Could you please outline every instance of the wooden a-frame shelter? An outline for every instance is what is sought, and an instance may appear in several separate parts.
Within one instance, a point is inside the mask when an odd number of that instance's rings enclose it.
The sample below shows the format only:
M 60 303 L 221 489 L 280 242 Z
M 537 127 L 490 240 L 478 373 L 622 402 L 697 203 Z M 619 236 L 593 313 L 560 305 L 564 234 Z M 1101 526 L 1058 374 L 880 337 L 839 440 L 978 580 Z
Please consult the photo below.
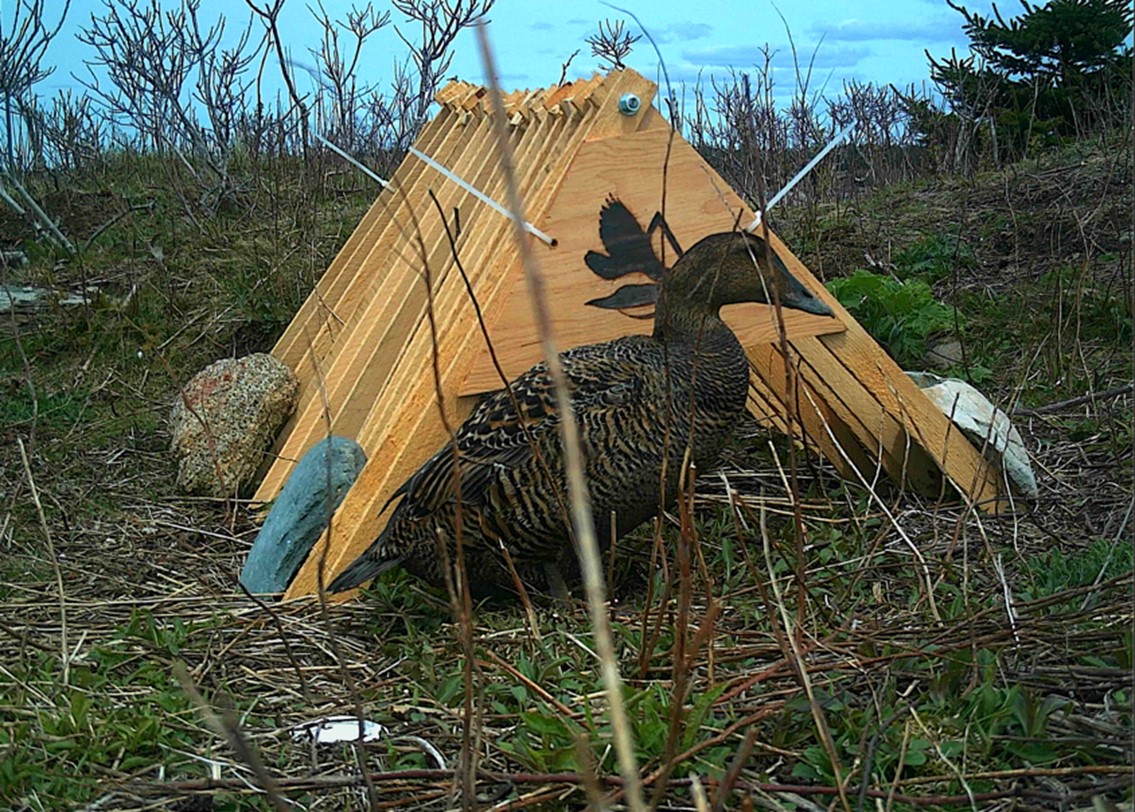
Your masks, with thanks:
M 318 562 L 323 555 L 327 580 L 343 569 L 376 538 L 391 511 L 379 512 L 395 489 L 449 439 L 438 411 L 435 362 L 447 421 L 455 427 L 468 415 L 479 393 L 503 387 L 475 312 L 477 304 L 503 373 L 510 379 L 542 359 L 511 222 L 453 178 L 458 178 L 495 201 L 506 198 L 486 89 L 455 80 L 438 93 L 439 112 L 339 253 L 272 352 L 296 372 L 301 382 L 299 406 L 277 441 L 273 460 L 255 498 L 273 500 L 304 453 L 329 433 L 356 439 L 367 452 L 368 462 L 335 514 L 329 550 L 325 534 L 289 587 L 286 598 L 316 591 Z M 531 238 L 548 290 L 556 340 L 560 349 L 651 329 L 651 321 L 587 304 L 616 292 L 622 283 L 650 282 L 641 272 L 609 280 L 590 270 L 595 255 L 616 250 L 599 236 L 605 210 L 615 206 L 625 225 L 641 228 L 666 264 L 673 264 L 676 248 L 753 220 L 753 212 L 652 107 L 656 85 L 627 69 L 543 90 L 514 92 L 503 97 L 515 169 L 529 222 L 557 241 L 553 245 Z M 836 319 L 789 311 L 783 313 L 795 383 L 790 395 L 772 307 L 742 304 L 723 311 L 752 359 L 750 410 L 820 452 L 846 477 L 872 480 L 878 465 L 892 477 L 924 491 L 941 488 L 942 474 L 963 494 L 989 510 L 1001 507 L 1005 487 L 999 474 L 771 232 L 771 246 L 797 277 L 835 310 Z M 427 279 L 432 286 L 436 349 L 429 326 Z

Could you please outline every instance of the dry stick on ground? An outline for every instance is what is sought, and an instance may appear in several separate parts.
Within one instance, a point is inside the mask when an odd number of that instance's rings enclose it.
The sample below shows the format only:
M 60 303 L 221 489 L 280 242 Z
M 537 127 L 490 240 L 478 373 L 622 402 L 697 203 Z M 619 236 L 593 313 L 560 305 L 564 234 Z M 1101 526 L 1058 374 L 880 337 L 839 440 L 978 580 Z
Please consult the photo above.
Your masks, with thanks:
M 295 672 L 305 701 L 310 705 L 316 705 L 315 700 L 310 690 L 304 670 L 300 666 L 291 647 L 288 637 L 278 613 L 266 602 L 256 595 L 252 593 L 240 578 L 234 576 L 233 580 L 244 595 L 268 615 L 276 630 L 290 665 Z
M 26 450 L 22 438 L 17 437 L 17 443 L 28 484 L 41 526 L 44 533 L 58 592 L 61 633 L 61 649 L 62 681 L 64 686 L 69 684 L 70 653 L 68 649 L 68 636 L 66 598 L 60 567 L 53 540 L 39 496 L 38 490 L 35 484 Z
M 475 313 L 490 359 L 515 414 L 520 415 L 522 411 L 512 387 L 512 383 L 505 373 L 500 363 L 483 317 L 483 312 L 458 251 L 456 243 L 457 235 L 453 233 L 435 194 L 431 188 L 428 193 L 438 212 L 448 241 L 451 257 L 462 278 L 466 291 Z M 526 421 L 519 421 L 519 426 L 527 444 L 548 480 L 554 482 L 546 458 L 536 442 Z M 565 523 L 570 522 L 570 517 L 564 495 L 558 487 L 553 487 L 553 494 Z M 527 601 L 527 592 L 521 587 L 520 592 L 523 601 Z M 509 555 L 505 549 L 506 560 Z M 530 611 L 530 605 L 526 604 Z
M 756 726 L 750 726 L 746 732 L 745 737 L 740 747 L 735 751 L 734 756 L 716 792 L 716 796 L 713 806 L 713 812 L 723 812 L 726 803 L 742 771 L 746 765 L 755 744 L 757 732 Z
M 129 207 L 115 215 L 98 227 L 95 230 L 87 239 L 79 250 L 79 254 L 85 254 L 99 237 L 108 230 L 133 213 L 139 211 L 152 211 L 156 205 L 156 199 L 152 198 L 145 203 L 129 205 Z
M 452 479 L 454 490 L 454 528 L 456 559 L 456 578 L 450 578 L 448 571 L 445 582 L 449 592 L 451 605 L 459 631 L 459 640 L 463 653 L 463 695 L 461 772 L 462 786 L 462 808 L 473 809 L 476 805 L 476 778 L 478 747 L 474 747 L 474 675 L 480 673 L 477 667 L 473 642 L 472 602 L 464 555 L 463 516 L 461 461 L 456 432 L 446 414 L 444 390 L 439 363 L 438 337 L 432 271 L 420 224 L 409 201 L 402 192 L 410 216 L 413 222 L 415 239 L 419 252 L 427 298 L 427 315 L 431 345 L 431 366 L 435 390 L 435 402 L 439 418 L 449 439 L 452 452 Z M 477 713 L 476 736 L 479 745 L 481 726 Z M 438 545 L 445 546 L 439 529 Z
M 576 736 L 576 750 L 579 761 L 581 776 L 588 802 L 588 811 L 601 812 L 604 808 L 603 793 L 599 777 L 598 768 L 586 734 L 582 732 Z
M 490 84 L 494 126 L 514 229 L 514 235 L 521 257 L 550 377 L 553 382 L 558 410 L 563 417 L 560 424 L 571 511 L 604 686 L 607 694 L 616 750 L 631 812 L 642 812 L 645 808 L 634 750 L 633 737 L 623 704 L 622 686 L 610 628 L 601 563 L 597 545 L 587 484 L 584 476 L 580 441 L 567 383 L 555 345 L 545 296 L 543 280 L 532 253 L 529 239 L 524 230 L 524 214 L 514 173 L 495 61 L 488 42 L 485 26 L 478 23 L 477 31 L 482 60 Z
M 498 542 L 500 552 L 504 560 L 524 610 L 527 623 L 534 639 L 539 642 L 543 639 L 538 626 L 538 622 L 527 590 L 516 568 L 511 554 L 504 542 Z
M 663 591 L 659 598 L 657 611 L 652 615 L 651 610 L 655 594 L 655 583 L 658 578 L 650 577 L 647 582 L 647 590 L 640 615 L 640 642 L 638 680 L 646 680 L 650 667 L 651 654 L 655 649 L 661 634 L 667 607 L 671 598 L 673 587 L 668 559 L 663 548 L 662 537 L 662 528 L 665 521 L 664 507 L 660 507 L 653 525 L 651 555 L 648 572 L 655 573 L 660 569 L 660 579 L 663 584 Z M 664 450 L 669 442 L 669 421 L 667 418 L 663 441 Z M 668 372 L 665 372 L 667 381 L 664 385 L 668 391 Z M 668 364 L 664 364 L 664 370 L 668 370 Z
M 172 669 L 176 678 L 183 689 L 197 707 L 208 725 L 219 735 L 223 736 L 241 760 L 250 767 L 261 787 L 274 808 L 281 812 L 290 812 L 291 807 L 282 796 L 280 787 L 256 751 L 243 735 L 238 722 L 231 711 L 217 714 L 205 699 L 192 680 L 184 663 L 179 660 L 173 663 Z
M 798 375 L 790 354 L 780 297 L 780 288 L 773 284 L 770 291 L 764 280 L 773 278 L 769 253 L 773 251 L 769 236 L 768 219 L 766 215 L 766 191 L 764 187 L 764 171 L 757 171 L 757 206 L 761 215 L 760 236 L 765 246 L 764 255 L 752 257 L 766 294 L 766 298 L 772 305 L 775 318 L 777 346 L 784 360 L 785 421 L 787 434 L 791 439 L 798 415 Z M 802 511 L 800 507 L 796 442 L 789 442 L 790 495 L 792 499 L 795 534 L 795 554 L 794 568 L 797 591 L 797 633 L 802 635 L 807 595 L 803 549 L 804 529 Z M 759 168 L 765 153 L 754 141 L 744 146 L 757 155 Z M 802 641 L 798 636 L 797 643 Z
M 937 621 L 941 620 L 933 595 L 933 586 L 927 562 L 918 547 L 902 527 L 892 511 L 879 495 L 873 484 L 869 483 L 854 465 L 838 441 L 826 420 L 821 418 L 821 423 L 829 438 L 848 466 L 855 473 L 861 484 L 876 502 L 891 525 L 910 549 L 919 566 L 920 575 L 920 585 L 924 585 L 928 599 L 928 605 L 932 615 Z M 808 391 L 803 390 L 813 409 L 819 413 L 819 408 Z
M 376 789 L 369 777 L 363 741 L 365 720 L 364 709 L 361 695 L 344 657 L 329 611 L 325 580 L 327 556 L 333 539 L 334 519 L 334 491 L 331 480 L 332 446 L 328 442 L 326 457 L 326 536 L 317 564 L 317 594 L 320 618 L 327 636 L 329 647 L 347 690 L 358 722 L 358 735 L 351 743 L 353 752 L 366 789 L 369 807 L 374 811 L 380 808 Z M 313 362 L 313 371 L 321 402 L 321 416 L 325 425 L 325 437 L 329 440 L 332 435 L 331 408 L 321 364 L 314 350 L 314 342 L 309 334 L 307 343 Z
M 293 791 L 319 791 L 359 786 L 367 778 L 376 784 L 404 784 L 411 781 L 440 782 L 452 778 L 451 770 L 433 768 L 371 773 L 367 776 L 333 775 L 277 779 L 277 787 Z M 1085 798 L 1099 793 L 1100 787 L 1092 787 L 1065 795 L 1019 786 L 1007 790 L 949 796 L 915 796 L 894 794 L 891 790 L 869 789 L 865 796 L 875 799 L 891 799 L 896 802 L 920 806 L 968 805 L 972 802 L 1012 798 L 1032 798 L 1065 802 L 1070 798 Z M 974 773 L 967 776 L 972 780 L 1010 780 L 1047 777 L 1064 778 L 1080 776 L 1118 776 L 1124 786 L 1130 786 L 1131 765 L 1090 765 L 1062 768 L 1032 768 Z M 171 782 L 149 781 L 133 783 L 129 788 L 140 793 L 152 793 L 155 788 L 180 793 L 205 793 L 220 790 L 251 791 L 246 778 L 218 779 L 205 778 Z M 486 781 L 516 784 L 556 784 L 577 785 L 586 780 L 580 773 L 515 773 L 484 771 L 480 774 Z M 776 793 L 793 793 L 801 795 L 836 796 L 839 790 L 827 786 L 780 784 L 737 780 L 737 786 L 748 790 Z M 682 755 L 688 759 L 708 746 L 719 744 L 741 728 L 755 723 L 764 717 L 754 715 L 739 721 L 708 741 L 709 745 L 699 744 Z M 943 783 L 954 775 L 934 775 L 901 780 L 900 785 L 905 786 Z M 613 787 L 621 787 L 622 781 L 616 776 L 600 776 L 599 781 Z M 672 786 L 690 786 L 690 779 L 676 778 L 671 780 Z
M 676 563 L 679 577 L 679 601 L 671 663 L 673 689 L 668 734 L 662 762 L 662 771 L 651 799 L 651 810 L 657 809 L 663 800 L 669 775 L 677 763 L 673 758 L 683 720 L 684 704 L 689 687 L 688 678 L 696 648 L 687 655 L 688 633 L 693 574 L 691 547 L 700 560 L 701 554 L 692 513 L 695 493 L 696 469 L 692 462 L 696 425 L 695 381 L 699 370 L 698 354 L 708 316 L 702 318 L 694 344 L 694 354 L 688 402 L 689 424 L 678 480 L 678 501 L 680 524 Z M 665 426 L 659 482 L 659 519 L 655 528 L 655 549 L 661 551 L 661 518 L 664 514 L 670 444 L 673 440 L 671 428 L 672 409 L 668 406 L 665 413 Z M 669 167 L 676 130 L 671 123 L 663 165 L 660 213 L 665 223 Z M 665 401 L 670 404 L 672 388 L 668 343 L 663 343 Z M 668 582 L 656 616 L 655 639 L 659 633 L 670 589 Z M 657 306 L 662 308 L 661 319 L 666 320 L 667 297 L 664 287 Z M 645 675 L 645 658 L 653 648 L 653 642 L 640 653 L 640 672 Z M 654 47 L 665 72 L 665 64 L 653 39 L 638 19 L 634 17 Z M 665 268 L 668 240 L 661 241 L 661 262 Z M 707 579 L 707 599 L 713 612 L 712 582 Z M 668 97 L 673 100 L 667 76 Z M 676 112 L 671 108 L 672 123 Z M 712 285 L 718 282 L 715 274 Z
M 885 718 L 880 720 L 871 737 L 866 743 L 866 751 L 863 757 L 860 772 L 861 777 L 857 799 L 856 812 L 865 808 L 869 784 L 874 768 L 874 761 L 879 745 L 884 738 L 885 733 L 899 716 L 905 713 L 910 704 L 909 700 L 904 698 L 899 707 Z M 897 783 L 902 771 L 896 768 L 891 788 L 892 793 L 897 790 Z M 909 728 L 904 736 L 903 754 L 906 750 L 906 744 L 909 733 Z M 863 751 L 862 743 L 859 752 Z M 865 727 L 864 734 L 867 732 Z
M 1014 407 L 1012 411 L 1013 415 L 1034 416 L 1057 412 L 1063 409 L 1097 401 L 1124 396 L 1135 392 L 1135 384 L 1128 383 L 1124 385 L 1114 387 L 1098 392 L 1090 392 L 1086 394 L 1068 399 L 1033 408 Z
M 468 642 L 468 651 L 472 652 L 471 614 L 469 618 L 470 631 L 467 636 L 464 631 L 465 613 L 463 606 L 468 600 L 468 580 L 462 565 L 456 563 L 450 558 L 447 541 L 441 528 L 436 528 L 435 548 L 441 561 L 441 569 L 443 584 L 449 599 L 450 610 L 454 617 L 459 630 L 459 640 L 464 654 Z M 462 809 L 474 809 L 476 805 L 476 766 L 473 754 L 476 750 L 471 746 L 473 713 L 472 700 L 472 675 L 474 664 L 471 659 L 474 654 L 468 653 L 462 662 L 463 685 L 462 741 L 462 756 L 459 760 L 462 788 Z M 478 741 L 480 738 L 480 720 L 478 720 Z M 475 670 L 480 673 L 479 662 Z

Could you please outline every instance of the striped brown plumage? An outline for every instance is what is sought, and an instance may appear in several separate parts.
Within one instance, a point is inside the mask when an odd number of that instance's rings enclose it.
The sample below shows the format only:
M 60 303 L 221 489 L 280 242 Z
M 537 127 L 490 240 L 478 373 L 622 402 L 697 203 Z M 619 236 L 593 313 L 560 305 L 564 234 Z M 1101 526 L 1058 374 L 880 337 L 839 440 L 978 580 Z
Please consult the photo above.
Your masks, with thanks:
M 723 233 L 708 236 L 691 247 L 665 276 L 652 336 L 632 336 L 571 349 L 560 355 L 578 423 L 598 540 L 610 540 L 612 513 L 617 517 L 615 534 L 621 536 L 657 514 L 664 452 L 668 457 L 664 504 L 674 501 L 685 446 L 691 441 L 691 460 L 702 470 L 713 464 L 745 409 L 749 374 L 747 358 L 737 338 L 719 317 L 720 306 L 743 302 L 765 302 L 774 286 L 783 306 L 829 316 L 832 312 L 797 281 L 773 252 L 766 263 L 755 260 L 766 252 L 765 242 L 752 235 Z M 356 587 L 391 567 L 400 566 L 436 586 L 445 583 L 437 540 L 441 538 L 454 562 L 459 483 L 466 574 L 474 596 L 514 591 L 514 579 L 500 550 L 505 546 L 519 575 L 530 586 L 557 585 L 560 568 L 573 569 L 574 553 L 565 508 L 567 492 L 559 430 L 560 417 L 546 364 L 539 364 L 512 381 L 509 388 L 485 396 L 456 433 L 458 483 L 452 443 L 442 448 L 396 491 L 391 500 L 400 498 L 387 525 L 376 541 L 329 585 L 336 592 Z M 760 265 L 772 268 L 771 278 L 761 281 Z

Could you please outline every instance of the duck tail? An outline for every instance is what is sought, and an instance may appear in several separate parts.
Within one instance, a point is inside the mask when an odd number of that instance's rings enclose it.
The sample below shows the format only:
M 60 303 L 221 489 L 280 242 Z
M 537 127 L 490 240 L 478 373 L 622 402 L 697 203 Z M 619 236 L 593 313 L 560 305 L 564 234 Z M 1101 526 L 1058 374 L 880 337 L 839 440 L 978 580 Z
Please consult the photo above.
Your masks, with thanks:
M 401 563 L 401 558 L 385 558 L 378 544 L 362 554 L 330 583 L 327 590 L 332 593 L 337 593 L 358 587 L 370 580 Z

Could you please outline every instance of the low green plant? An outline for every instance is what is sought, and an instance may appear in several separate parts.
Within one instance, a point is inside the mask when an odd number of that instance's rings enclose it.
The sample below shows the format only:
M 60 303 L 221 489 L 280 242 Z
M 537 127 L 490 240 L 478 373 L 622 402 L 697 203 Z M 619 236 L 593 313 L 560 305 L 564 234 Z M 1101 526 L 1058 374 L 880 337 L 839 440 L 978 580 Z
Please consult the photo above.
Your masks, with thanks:
M 1051 296 L 1049 318 L 1054 321 L 1062 318 L 1075 328 L 1075 335 L 1080 341 L 1095 340 L 1129 347 L 1133 333 L 1133 317 L 1130 292 L 1130 287 L 1103 288 L 1084 284 L 1086 275 L 1082 268 L 1065 265 L 1044 273 L 1040 280 L 1041 289 Z
M 955 235 L 933 234 L 894 253 L 893 260 L 897 275 L 905 279 L 919 277 L 930 283 L 934 283 L 950 276 L 957 270 L 971 270 L 977 266 L 977 258 L 971 248 Z
M 921 279 L 901 280 L 860 269 L 848 277 L 830 280 L 826 286 L 873 337 L 883 345 L 901 367 L 917 367 L 927 350 L 926 339 L 932 334 L 951 330 L 962 324 L 962 316 L 952 308 L 935 299 L 929 285 Z
M 83 393 L 73 391 L 38 393 L 34 402 L 27 387 L 17 386 L 9 397 L 0 399 L 0 425 L 6 426 L 38 420 L 40 425 L 49 424 L 54 427 L 64 429 L 70 428 L 80 417 L 86 398 Z
M 1054 547 L 1046 553 L 1024 559 L 1024 573 L 1028 583 L 1022 590 L 1022 597 L 1027 600 L 1049 596 L 1065 591 L 1091 585 L 1132 571 L 1135 566 L 1135 551 L 1128 542 L 1104 539 L 1097 539 L 1085 548 L 1070 553 Z M 1078 596 L 1074 601 L 1084 601 L 1084 596 Z
M 22 673 L 27 683 L 54 687 L 49 691 L 40 690 L 34 701 L 17 690 L 10 700 L 36 711 L 13 717 L 0 726 L 0 801 L 18 802 L 33 796 L 43 808 L 67 808 L 88 801 L 95 794 L 99 774 L 128 773 L 162 765 L 173 771 L 190 761 L 177 753 L 192 752 L 200 746 L 194 708 L 163 662 L 137 652 L 136 642 L 165 653 L 180 649 L 190 631 L 187 626 L 164 628 L 143 622 L 137 627 L 122 630 L 122 640 L 95 647 L 82 662 L 71 664 L 67 685 L 58 678 L 59 661 L 38 653 L 24 659 Z
M 898 777 L 945 773 L 962 756 L 995 769 L 1012 769 L 1024 763 L 1040 766 L 1068 758 L 1073 752 L 1047 735 L 1050 720 L 1068 707 L 1068 700 L 1012 682 L 1007 684 L 996 652 L 987 650 L 954 652 L 945 656 L 929 647 L 925 655 L 897 660 L 891 675 L 897 685 L 916 675 L 932 675 L 925 690 L 903 700 L 879 701 L 892 693 L 876 691 L 876 703 L 866 703 L 852 691 L 829 694 L 819 691 L 815 697 L 823 709 L 835 749 L 843 765 L 861 764 L 871 783 L 886 784 Z M 811 712 L 808 700 L 801 695 L 786 703 L 782 726 L 773 743 L 797 748 L 801 756 L 792 769 L 793 776 L 830 784 L 837 779 L 828 750 L 812 737 L 803 738 Z M 1088 749 L 1077 755 L 1087 764 L 1096 756 Z

